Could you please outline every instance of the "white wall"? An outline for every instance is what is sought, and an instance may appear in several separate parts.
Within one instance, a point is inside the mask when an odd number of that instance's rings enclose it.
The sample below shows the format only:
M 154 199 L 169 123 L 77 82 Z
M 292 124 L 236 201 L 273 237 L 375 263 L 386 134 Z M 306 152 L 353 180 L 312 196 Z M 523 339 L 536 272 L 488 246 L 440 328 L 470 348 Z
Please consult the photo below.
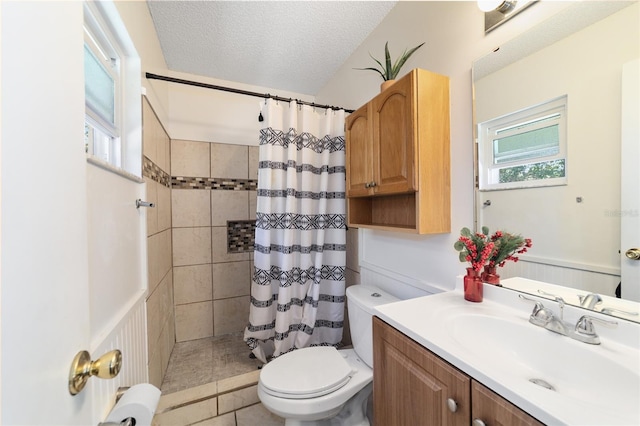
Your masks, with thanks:
M 380 59 L 385 41 L 389 41 L 391 55 L 396 57 L 404 48 L 427 42 L 404 66 L 403 74 L 416 66 L 447 75 L 451 78 L 451 197 L 452 233 L 430 236 L 414 236 L 388 232 L 365 230 L 361 231 L 361 266 L 371 265 L 379 271 L 398 276 L 403 281 L 429 289 L 438 288 L 451 289 L 455 284 L 455 276 L 463 272 L 464 265 L 459 262 L 453 245 L 462 227 L 473 227 L 473 207 L 472 100 L 471 69 L 472 62 L 505 42 L 566 7 L 568 3 L 543 1 L 537 3 L 487 35 L 484 34 L 484 19 L 475 2 L 428 2 L 399 2 L 386 18 L 356 51 L 317 96 L 316 101 L 343 104 L 351 108 L 358 107 L 379 92 L 379 76 L 352 68 L 371 66 L 370 52 Z
M 169 95 L 169 118 L 167 123 L 168 131 L 172 139 L 214 142 L 244 145 L 258 145 L 259 130 L 264 126 L 264 122 L 258 122 L 259 113 L 265 104 L 263 99 L 257 97 L 242 95 L 221 91 L 173 83 L 165 83 L 154 79 L 150 85 L 166 84 Z M 182 73 L 172 72 L 165 75 L 177 78 L 264 94 L 270 94 L 288 98 L 313 101 L 308 95 L 227 81 L 214 79 Z

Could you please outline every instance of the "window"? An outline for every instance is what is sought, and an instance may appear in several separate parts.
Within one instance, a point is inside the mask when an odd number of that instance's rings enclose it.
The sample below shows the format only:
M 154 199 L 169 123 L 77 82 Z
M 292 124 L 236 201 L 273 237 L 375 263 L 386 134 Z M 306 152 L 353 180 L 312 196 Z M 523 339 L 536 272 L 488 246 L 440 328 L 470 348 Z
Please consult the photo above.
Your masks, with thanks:
M 563 185 L 567 183 L 566 126 L 566 110 L 567 98 L 565 96 L 478 124 L 478 131 L 479 190 L 491 190 Z
M 84 35 L 85 115 L 85 152 L 92 163 L 126 175 L 132 174 L 136 177 L 141 177 L 141 108 L 140 61 L 113 2 L 103 2 L 85 2 L 84 7 Z

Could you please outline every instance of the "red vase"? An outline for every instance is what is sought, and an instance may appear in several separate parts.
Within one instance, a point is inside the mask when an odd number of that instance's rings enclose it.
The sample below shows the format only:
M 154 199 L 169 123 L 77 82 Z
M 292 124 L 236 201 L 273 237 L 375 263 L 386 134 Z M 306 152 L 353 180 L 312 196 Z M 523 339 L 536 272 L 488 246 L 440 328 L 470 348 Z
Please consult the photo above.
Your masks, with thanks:
M 491 267 L 487 265 L 485 265 L 483 271 L 481 275 L 481 280 L 485 283 L 487 283 L 495 285 L 500 286 L 500 277 L 501 276 L 496 273 L 496 267 Z
M 479 272 L 471 268 L 467 268 L 467 274 L 464 278 L 464 296 L 465 300 L 473 302 L 482 302 L 483 298 L 483 284 Z

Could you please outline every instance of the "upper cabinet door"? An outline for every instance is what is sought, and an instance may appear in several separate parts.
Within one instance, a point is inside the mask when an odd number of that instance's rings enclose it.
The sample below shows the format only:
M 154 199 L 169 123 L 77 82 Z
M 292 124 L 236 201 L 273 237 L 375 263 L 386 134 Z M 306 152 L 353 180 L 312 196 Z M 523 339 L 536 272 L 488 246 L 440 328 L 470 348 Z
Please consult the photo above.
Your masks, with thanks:
M 366 104 L 348 116 L 346 122 L 346 162 L 348 171 L 346 186 L 347 196 L 351 197 L 366 196 L 372 194 L 373 190 L 371 184 L 374 180 L 372 166 L 372 147 L 370 135 L 371 131 L 370 127 L 369 104 Z
M 375 179 L 375 189 L 377 194 L 405 193 L 417 190 L 415 175 L 415 140 L 414 129 L 415 123 L 412 105 L 412 90 L 414 83 L 413 72 L 406 78 L 402 78 L 389 88 L 375 98 L 372 103 L 373 144 L 374 148 L 373 164 Z

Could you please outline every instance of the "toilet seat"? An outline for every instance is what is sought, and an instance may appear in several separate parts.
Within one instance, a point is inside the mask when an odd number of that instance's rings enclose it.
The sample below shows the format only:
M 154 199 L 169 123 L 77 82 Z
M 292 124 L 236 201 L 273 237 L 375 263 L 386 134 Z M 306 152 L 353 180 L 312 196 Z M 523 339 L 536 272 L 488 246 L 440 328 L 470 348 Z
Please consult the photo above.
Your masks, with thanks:
M 264 391 L 273 396 L 290 399 L 314 398 L 331 393 L 344 386 L 355 372 L 336 348 L 327 346 L 318 346 L 299 349 L 277 358 L 263 366 L 260 375 L 260 382 Z

